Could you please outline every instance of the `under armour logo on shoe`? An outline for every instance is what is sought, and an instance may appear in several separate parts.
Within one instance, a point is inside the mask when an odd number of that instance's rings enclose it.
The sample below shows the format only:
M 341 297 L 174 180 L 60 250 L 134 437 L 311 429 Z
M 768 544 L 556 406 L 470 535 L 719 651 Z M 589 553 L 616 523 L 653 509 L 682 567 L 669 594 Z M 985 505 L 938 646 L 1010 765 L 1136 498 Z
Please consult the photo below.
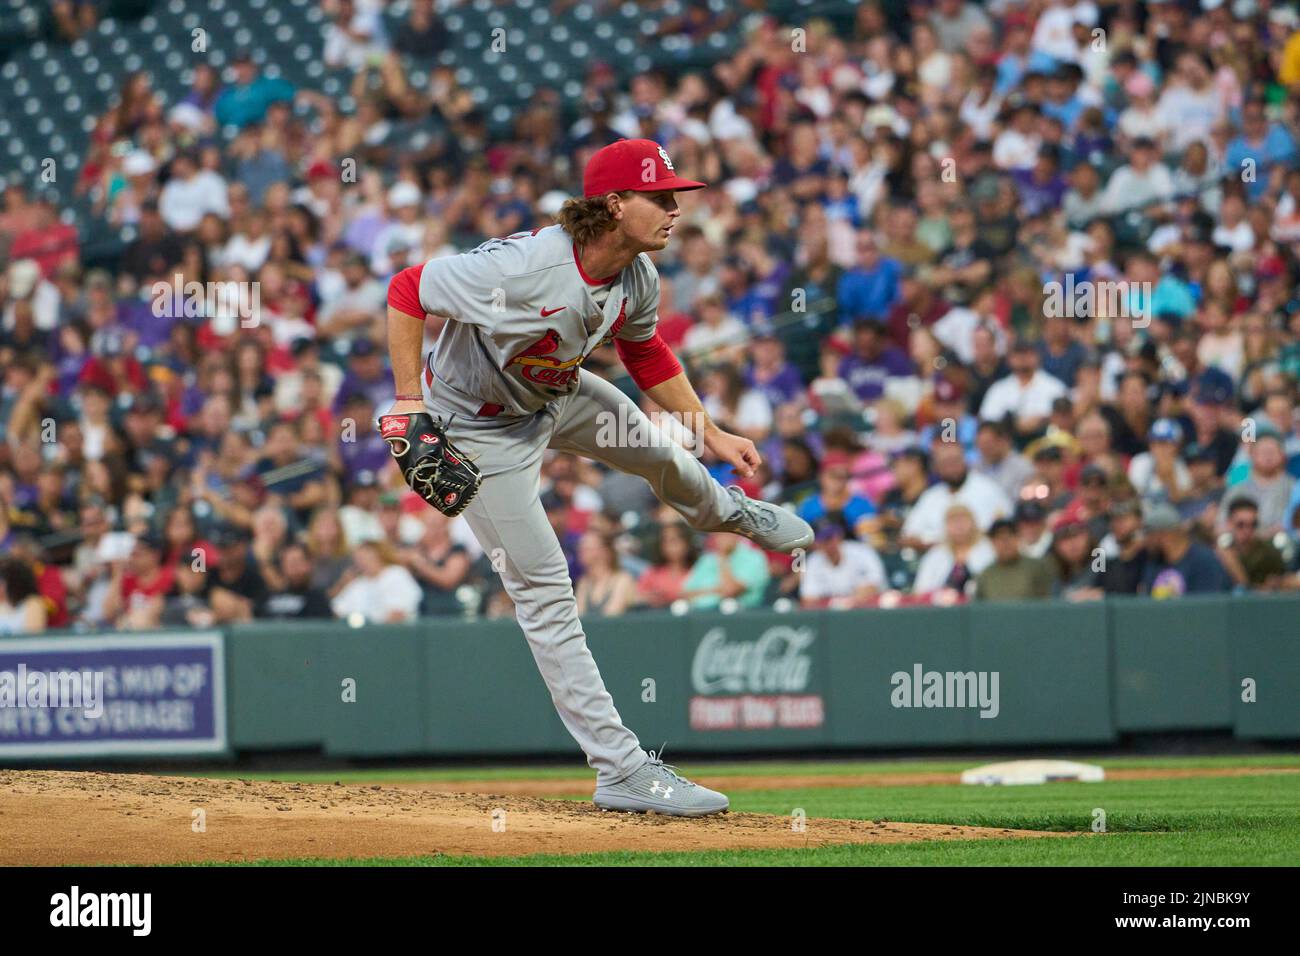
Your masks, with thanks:
M 662 794 L 664 799 L 670 799 L 674 788 L 671 786 L 663 786 L 660 781 L 656 780 L 652 784 L 650 788 L 650 793 L 655 796 Z

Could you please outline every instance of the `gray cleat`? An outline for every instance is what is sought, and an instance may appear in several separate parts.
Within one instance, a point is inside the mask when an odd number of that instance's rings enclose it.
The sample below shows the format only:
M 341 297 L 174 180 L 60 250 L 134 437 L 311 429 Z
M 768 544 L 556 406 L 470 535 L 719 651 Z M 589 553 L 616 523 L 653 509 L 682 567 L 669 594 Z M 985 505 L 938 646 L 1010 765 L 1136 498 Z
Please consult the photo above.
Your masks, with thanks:
M 788 553 L 796 549 L 809 547 L 814 542 L 814 531 L 806 521 L 784 508 L 762 501 L 751 499 L 737 486 L 730 486 L 726 489 L 736 502 L 738 509 L 719 530 L 734 532 L 749 539 L 765 550 Z
M 624 780 L 612 785 L 598 786 L 593 797 L 593 803 L 601 809 L 637 812 L 654 812 L 669 815 L 695 817 L 724 812 L 729 808 L 728 798 L 722 794 L 691 782 L 678 774 L 674 768 L 661 762 L 662 747 L 658 755 L 650 750 L 648 762 Z

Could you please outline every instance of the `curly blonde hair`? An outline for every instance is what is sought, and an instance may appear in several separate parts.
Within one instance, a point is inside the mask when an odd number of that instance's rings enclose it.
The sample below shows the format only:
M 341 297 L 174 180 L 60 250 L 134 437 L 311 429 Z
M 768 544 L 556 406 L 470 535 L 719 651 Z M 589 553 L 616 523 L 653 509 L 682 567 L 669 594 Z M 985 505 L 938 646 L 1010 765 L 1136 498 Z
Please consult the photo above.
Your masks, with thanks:
M 579 246 L 584 246 L 615 228 L 615 221 L 608 202 L 608 194 L 586 198 L 573 198 L 566 200 L 556 216 L 557 221 Z M 616 193 L 622 199 L 632 195 L 632 189 Z

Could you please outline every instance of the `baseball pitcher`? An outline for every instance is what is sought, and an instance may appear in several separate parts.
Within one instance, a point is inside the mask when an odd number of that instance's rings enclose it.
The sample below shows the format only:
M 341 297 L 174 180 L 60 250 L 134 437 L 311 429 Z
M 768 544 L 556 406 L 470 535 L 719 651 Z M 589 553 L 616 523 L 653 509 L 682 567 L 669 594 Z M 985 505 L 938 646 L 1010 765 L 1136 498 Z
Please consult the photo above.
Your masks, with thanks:
M 466 254 L 436 259 L 400 272 L 390 284 L 386 325 L 398 399 L 379 425 L 409 485 L 449 516 L 462 513 L 487 554 L 498 559 L 503 582 L 557 711 L 597 774 L 594 802 L 599 808 L 696 816 L 726 811 L 727 797 L 682 778 L 624 726 L 587 647 L 564 555 L 539 499 L 540 471 L 546 448 L 572 452 L 641 477 L 695 529 L 733 531 L 769 550 L 788 552 L 813 542 L 812 528 L 788 511 L 747 497 L 738 487 L 722 487 L 695 456 L 663 437 L 640 409 L 613 385 L 581 367 L 593 350 L 611 341 L 637 385 L 675 418 L 703 423 L 702 442 L 740 475 L 750 477 L 761 460 L 751 440 L 721 431 L 708 417 L 675 356 L 656 331 L 660 279 L 647 253 L 665 248 L 680 213 L 675 193 L 705 186 L 676 175 L 666 150 L 650 139 L 616 141 L 593 155 L 584 172 L 584 198 L 567 201 L 554 226 L 487 242 Z M 650 437 L 636 442 L 609 442 L 601 421 L 633 422 L 629 434 Z M 429 313 L 448 320 L 432 351 L 423 355 L 424 321 Z

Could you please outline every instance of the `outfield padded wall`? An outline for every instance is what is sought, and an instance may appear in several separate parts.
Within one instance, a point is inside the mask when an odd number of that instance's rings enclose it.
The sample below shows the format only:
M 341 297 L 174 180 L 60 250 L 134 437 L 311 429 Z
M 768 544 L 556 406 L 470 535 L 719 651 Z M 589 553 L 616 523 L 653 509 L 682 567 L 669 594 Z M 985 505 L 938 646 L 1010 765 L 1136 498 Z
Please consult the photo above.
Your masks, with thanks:
M 1109 744 L 1129 733 L 1223 730 L 1246 739 L 1300 739 L 1300 597 L 1192 597 L 1173 602 L 1134 599 L 1082 604 L 1052 602 L 845 612 L 698 614 L 682 617 L 656 613 L 587 622 L 588 641 L 621 715 L 649 748 L 666 741 L 676 752 Z M 339 757 L 487 754 L 574 753 L 574 746 L 556 715 L 522 634 L 512 621 L 436 621 L 407 626 L 249 625 L 229 633 L 231 743 L 235 751 L 314 747 Z M 982 718 L 974 700 L 961 707 L 896 707 L 894 675 L 915 673 L 998 673 L 998 717 Z M 1242 680 L 1254 680 L 1256 701 L 1242 702 Z M 356 701 L 344 699 L 350 679 Z

